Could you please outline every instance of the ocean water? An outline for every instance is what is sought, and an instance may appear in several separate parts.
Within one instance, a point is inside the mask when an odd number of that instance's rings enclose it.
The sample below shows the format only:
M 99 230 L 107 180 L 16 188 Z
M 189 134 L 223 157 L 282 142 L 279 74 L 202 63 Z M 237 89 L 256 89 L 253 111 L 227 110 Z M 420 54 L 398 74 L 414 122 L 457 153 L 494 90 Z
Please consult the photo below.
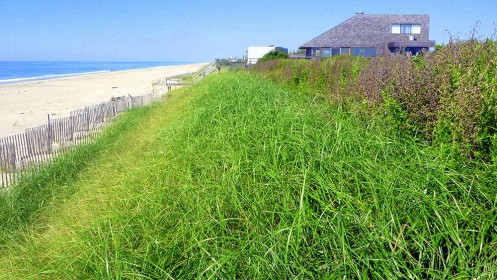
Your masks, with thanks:
M 104 72 L 135 69 L 146 68 L 160 66 L 165 66 L 185 64 L 181 62 L 98 62 L 76 61 L 0 61 L 0 85 L 5 84 L 36 80 L 49 79 L 83 74 Z

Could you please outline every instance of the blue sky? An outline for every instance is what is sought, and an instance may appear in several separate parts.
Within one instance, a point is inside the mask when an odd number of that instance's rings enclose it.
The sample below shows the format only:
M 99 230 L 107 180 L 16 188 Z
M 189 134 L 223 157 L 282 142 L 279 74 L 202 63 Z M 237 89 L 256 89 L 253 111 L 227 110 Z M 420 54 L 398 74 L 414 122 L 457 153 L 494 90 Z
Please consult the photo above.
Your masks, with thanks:
M 497 26 L 497 0 L 452 1 L 436 0 L 397 1 L 383 0 L 349 0 L 345 1 L 325 0 L 289 0 L 285 1 L 269 0 L 127 0 L 0 0 L 0 60 L 79 60 L 102 61 L 155 61 L 200 62 L 231 56 L 243 56 L 248 46 L 273 44 L 295 50 L 302 44 L 351 17 L 356 12 L 364 12 L 368 14 L 431 14 L 430 37 L 440 43 L 448 43 L 450 33 L 463 39 L 468 38 L 472 28 L 479 22 L 479 35 L 485 37 L 492 36 Z

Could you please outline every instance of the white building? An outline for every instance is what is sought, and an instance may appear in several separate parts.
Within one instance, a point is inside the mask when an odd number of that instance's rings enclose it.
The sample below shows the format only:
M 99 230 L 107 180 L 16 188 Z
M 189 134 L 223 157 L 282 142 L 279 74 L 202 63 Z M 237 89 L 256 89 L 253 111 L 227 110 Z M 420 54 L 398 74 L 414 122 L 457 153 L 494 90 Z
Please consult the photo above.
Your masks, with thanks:
M 268 53 L 274 50 L 282 51 L 288 53 L 288 49 L 287 49 L 280 47 L 276 47 L 273 45 L 269 46 L 254 46 L 248 47 L 247 56 L 247 64 L 250 65 L 256 64 L 258 60 Z

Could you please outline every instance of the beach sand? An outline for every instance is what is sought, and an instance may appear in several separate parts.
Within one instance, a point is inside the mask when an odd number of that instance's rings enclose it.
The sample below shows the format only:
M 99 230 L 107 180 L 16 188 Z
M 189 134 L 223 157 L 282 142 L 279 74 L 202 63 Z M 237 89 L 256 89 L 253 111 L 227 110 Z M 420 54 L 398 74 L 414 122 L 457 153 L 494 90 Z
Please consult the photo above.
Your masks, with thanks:
M 47 123 L 48 114 L 52 118 L 68 117 L 71 111 L 82 109 L 86 106 L 94 105 L 108 101 L 113 97 L 128 95 L 137 96 L 149 94 L 153 91 L 152 83 L 157 80 L 181 74 L 195 72 L 207 63 L 192 64 L 179 65 L 100 73 L 46 80 L 34 81 L 3 85 L 0 85 L 0 138 L 23 132 L 26 128 L 35 127 Z

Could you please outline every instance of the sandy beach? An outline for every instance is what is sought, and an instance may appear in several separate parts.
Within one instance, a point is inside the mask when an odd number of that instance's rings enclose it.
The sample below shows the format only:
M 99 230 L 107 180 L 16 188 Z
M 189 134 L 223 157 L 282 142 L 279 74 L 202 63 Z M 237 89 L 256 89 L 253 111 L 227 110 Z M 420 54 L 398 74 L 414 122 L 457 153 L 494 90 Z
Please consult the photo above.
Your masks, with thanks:
M 157 67 L 142 69 L 100 73 L 46 80 L 0 85 L 0 138 L 23 132 L 26 128 L 39 126 L 46 123 L 48 114 L 53 118 L 68 117 L 71 111 L 108 101 L 113 97 L 128 95 L 137 96 L 152 93 L 153 89 L 152 83 L 157 80 L 185 73 L 191 73 L 200 69 L 205 63 Z

